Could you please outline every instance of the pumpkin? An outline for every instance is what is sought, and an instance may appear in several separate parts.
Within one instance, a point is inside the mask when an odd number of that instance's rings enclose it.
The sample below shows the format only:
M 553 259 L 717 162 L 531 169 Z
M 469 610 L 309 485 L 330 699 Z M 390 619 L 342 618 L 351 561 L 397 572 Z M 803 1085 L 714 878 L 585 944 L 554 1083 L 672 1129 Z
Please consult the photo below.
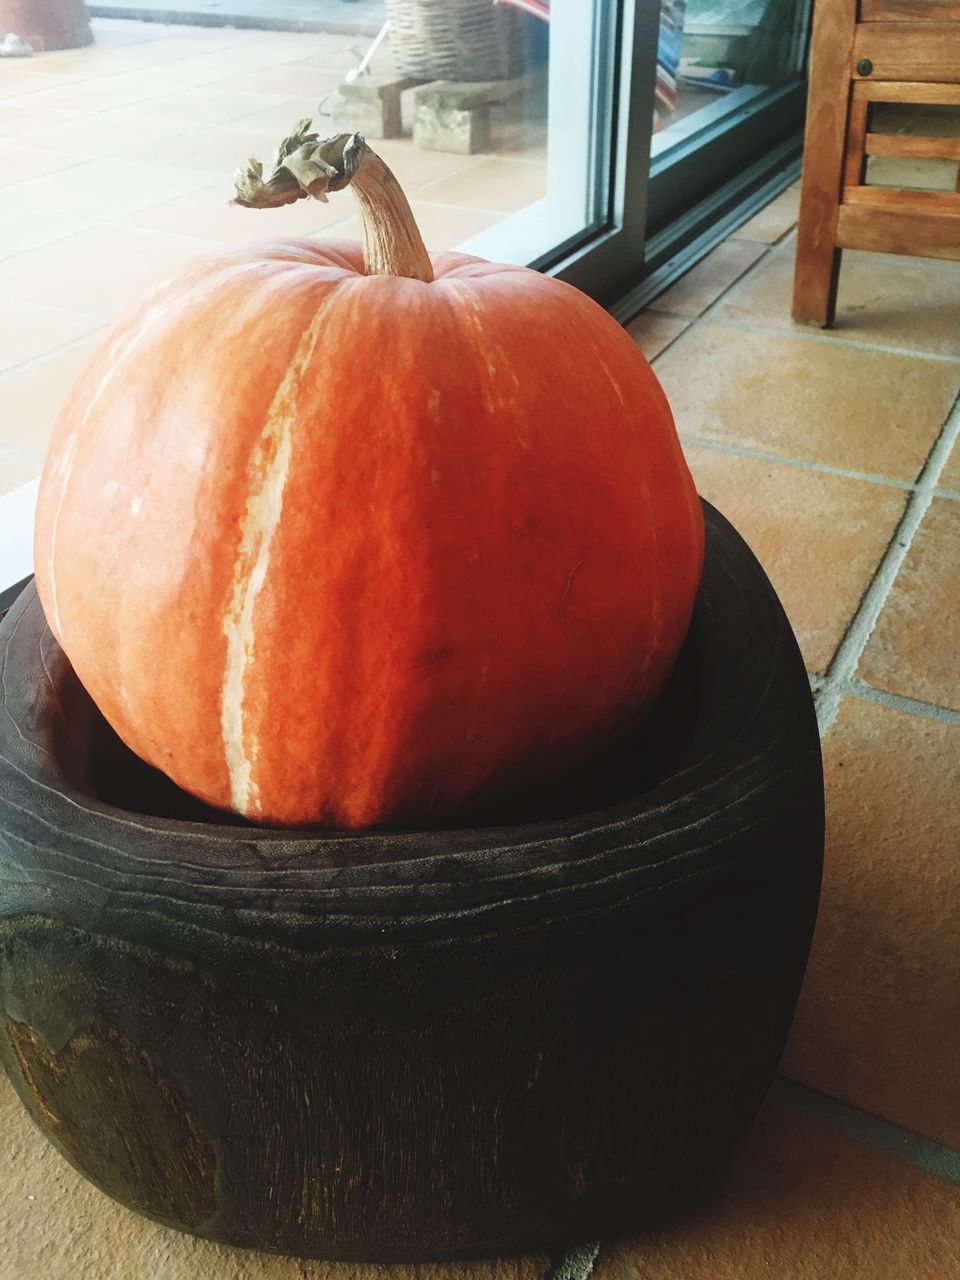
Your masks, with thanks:
M 132 750 L 202 801 L 267 824 L 341 827 L 448 822 L 571 768 L 633 726 L 662 688 L 686 632 L 702 565 L 703 518 L 663 391 L 633 341 L 600 307 L 576 289 L 533 271 L 454 253 L 428 257 L 402 190 L 381 160 L 354 134 L 321 141 L 303 128 L 285 143 L 269 180 L 255 163 L 238 178 L 238 203 L 271 206 L 353 185 L 361 211 L 364 242 L 277 239 L 197 262 L 157 288 L 117 324 L 74 385 L 58 417 L 41 481 L 34 542 L 37 585 L 49 626 L 105 718 Z

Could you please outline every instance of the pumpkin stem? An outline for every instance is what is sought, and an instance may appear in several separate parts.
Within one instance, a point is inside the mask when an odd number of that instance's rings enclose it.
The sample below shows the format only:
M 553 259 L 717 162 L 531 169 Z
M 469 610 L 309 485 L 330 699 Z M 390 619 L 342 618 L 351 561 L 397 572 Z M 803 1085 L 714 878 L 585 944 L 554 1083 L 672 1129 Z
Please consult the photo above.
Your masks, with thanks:
M 431 263 L 407 199 L 391 170 L 359 134 L 340 134 L 321 140 L 310 129 L 310 119 L 304 119 L 279 146 L 272 173 L 264 180 L 262 163 L 254 158 L 236 174 L 234 204 L 252 208 L 273 208 L 310 197 L 326 202 L 329 194 L 351 185 L 360 210 L 365 274 L 397 275 L 429 282 L 434 278 Z

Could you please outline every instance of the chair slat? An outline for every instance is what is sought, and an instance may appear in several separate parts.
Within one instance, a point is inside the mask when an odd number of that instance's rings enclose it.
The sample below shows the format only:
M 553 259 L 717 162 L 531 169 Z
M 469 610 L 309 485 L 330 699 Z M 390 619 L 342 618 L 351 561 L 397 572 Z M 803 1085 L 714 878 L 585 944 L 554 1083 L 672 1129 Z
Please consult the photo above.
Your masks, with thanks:
M 846 203 L 838 213 L 837 244 L 840 249 L 855 249 L 960 261 L 960 217 L 918 212 L 909 213 Z

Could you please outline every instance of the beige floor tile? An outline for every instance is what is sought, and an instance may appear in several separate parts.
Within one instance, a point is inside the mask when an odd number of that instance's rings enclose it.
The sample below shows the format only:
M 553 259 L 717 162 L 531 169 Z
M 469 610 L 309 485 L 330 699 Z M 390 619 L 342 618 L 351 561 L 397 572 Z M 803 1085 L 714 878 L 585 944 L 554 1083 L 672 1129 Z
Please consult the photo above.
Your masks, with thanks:
M 456 248 L 466 240 L 495 224 L 503 216 L 488 211 L 429 203 L 423 200 L 417 199 L 411 201 L 411 207 L 425 243 L 430 252 L 437 253 Z M 325 229 L 321 234 L 356 240 L 360 238 L 360 224 L 357 216 L 352 216 L 347 220 Z
M 234 171 L 252 155 L 258 155 L 266 165 L 272 157 L 280 137 L 276 132 L 255 127 L 256 116 L 251 116 L 247 127 L 237 126 L 232 122 L 190 131 L 180 123 L 167 139 L 150 146 L 151 162 L 176 169 L 199 171 L 207 175 L 208 180 L 218 175 L 229 196 Z M 117 154 L 119 159 L 136 163 L 140 149 L 133 146 Z
M 852 339 L 937 354 L 960 355 L 960 264 L 900 256 L 847 251 L 843 253 L 835 328 L 819 332 L 839 340 Z M 793 251 L 777 251 L 744 282 L 735 286 L 714 313 L 716 319 L 750 323 L 787 330 L 811 331 L 806 327 L 792 324 L 790 313 L 794 260 Z
M 39 107 L 33 100 L 35 95 L 24 96 L 20 98 L 0 100 L 0 138 L 7 140 L 18 138 L 17 145 L 23 145 L 22 135 L 34 128 L 56 125 L 62 118 L 61 113 L 54 108 Z
M 79 82 L 81 75 L 75 71 L 72 75 L 65 70 L 46 70 L 38 63 L 43 60 L 11 59 L 4 61 L 2 65 L 3 73 L 0 77 L 0 99 L 10 100 L 19 96 L 62 87 L 66 84 Z
M 64 175 L 50 174 L 23 182 L 4 190 L 4 208 L 14 211 L 33 210 L 48 211 L 94 219 L 119 217 L 167 198 L 173 198 L 209 184 L 214 175 L 202 170 L 145 161 L 96 159 L 67 171 Z
M 856 673 L 870 684 L 895 693 L 960 711 L 960 514 L 960 502 L 936 498 L 924 518 L 890 592 Z
M 198 41 L 190 35 L 173 35 L 165 34 L 154 40 L 137 42 L 123 46 L 104 47 L 95 39 L 94 44 L 83 49 L 60 51 L 56 54 L 44 54 L 41 63 L 44 68 L 51 67 L 91 80 L 157 66 L 183 58 L 199 56 L 209 48 L 206 41 Z M 166 29 L 183 32 L 184 27 Z
M 764 246 L 753 242 L 728 240 L 718 246 L 675 284 L 650 304 L 651 309 L 688 317 L 698 317 L 766 251 Z
M 31 92 L 29 104 L 61 111 L 67 119 L 79 113 L 86 114 L 156 98 L 162 95 L 210 85 L 236 74 L 236 59 L 246 57 L 243 48 L 216 52 L 203 52 L 194 56 L 173 58 L 148 66 L 102 76 L 92 74 L 65 84 L 61 76 L 56 84 Z
M 751 240 L 767 244 L 776 242 L 795 225 L 799 213 L 800 185 L 798 181 L 783 192 L 734 232 L 731 238 L 739 240 Z
M 909 481 L 915 479 L 960 390 L 960 366 L 799 337 L 761 334 L 730 329 L 710 320 L 692 327 L 659 359 L 656 370 L 672 406 L 680 430 L 690 436 L 742 446 L 761 451 Z
M 960 1267 L 960 1190 L 768 1101 L 724 1171 L 695 1205 L 666 1225 L 605 1245 L 592 1269 L 593 1280 L 868 1280 L 950 1280 Z
M 317 98 L 328 93 L 342 81 L 346 71 L 357 63 L 357 57 L 344 50 L 337 56 L 327 59 L 306 58 L 294 61 L 287 61 L 280 65 L 260 67 L 240 76 L 232 75 L 232 68 L 228 70 L 223 81 L 214 81 L 219 87 L 237 90 L 252 90 L 259 94 L 292 97 L 305 95 Z
M 451 204 L 461 204 L 472 208 L 506 212 L 511 212 L 524 207 L 546 195 L 547 169 L 544 162 L 486 158 L 460 172 L 424 186 L 419 193 L 422 199 Z
M 166 234 L 161 232 L 106 224 L 99 225 L 60 242 L 25 252 L 0 263 L 0 295 L 37 304 L 91 313 L 106 322 L 113 319 L 140 294 L 191 259 L 217 251 L 221 246 L 216 242 Z
M 50 210 L 42 210 L 9 208 L 7 196 L 10 188 L 4 188 L 0 193 L 0 260 L 8 259 L 25 251 L 72 236 L 88 229 L 91 225 L 90 220 Z
M 0 447 L 0 497 L 37 477 L 41 467 L 41 459 L 15 453 Z
M 319 115 L 320 93 L 285 96 L 260 94 L 260 102 L 250 111 L 230 120 L 229 126 L 236 131 L 249 131 L 256 136 L 267 135 L 271 138 L 270 151 L 295 128 L 301 118 L 312 119 L 315 130 L 322 136 L 329 131 L 329 121 Z M 218 89 L 225 86 L 217 85 Z
M 0 1154 L 6 1174 L 0 1181 L 0 1238 L 5 1242 L 0 1261 L 0 1280 L 196 1280 L 364 1280 L 517 1280 L 541 1280 L 550 1262 L 543 1256 L 431 1265 L 386 1267 L 369 1264 L 341 1264 L 300 1260 L 219 1246 L 166 1228 L 123 1208 L 90 1185 L 50 1146 L 28 1119 L 9 1082 L 0 1075 Z
M 193 130 L 204 129 L 241 118 L 255 121 L 256 112 L 276 105 L 276 96 L 256 92 L 225 88 L 219 85 L 211 85 L 186 90 L 150 99 L 126 110 L 141 116 L 157 118 L 179 128 L 182 134 L 189 135 Z
M 80 340 L 53 353 L 0 375 L 0 401 L 4 411 L 0 419 L 0 447 L 42 462 L 53 425 L 67 391 L 101 339 L 98 334 Z
M 367 43 L 364 39 L 346 39 L 327 33 L 279 33 L 253 32 L 254 38 L 235 48 L 221 52 L 209 60 L 209 77 L 206 82 L 232 88 L 256 90 L 255 80 L 261 70 L 270 70 L 288 63 L 300 63 L 309 59 L 320 71 L 354 67 L 359 58 L 356 52 L 350 53 L 349 49 L 365 48 Z
M 231 206 L 228 202 L 232 189 L 231 176 L 225 174 L 223 180 L 200 191 L 146 208 L 117 221 L 127 226 L 153 229 L 169 233 L 238 244 L 281 236 L 305 236 L 344 221 L 353 214 L 355 204 L 349 192 L 335 195 L 325 204 L 315 200 L 301 200 L 297 204 L 273 210 L 252 210 Z
M 60 172 L 85 162 L 85 156 L 74 151 L 39 150 L 29 139 L 21 139 L 21 145 L 5 142 L 0 145 L 0 188 L 5 187 L 49 173 Z M 2 197 L 0 197 L 0 208 L 2 208 Z
M 687 443 L 683 446 L 699 492 L 731 520 L 748 542 L 773 583 L 796 634 L 808 670 L 825 671 L 889 543 L 905 505 L 907 495 L 898 489 L 764 461 L 733 456 Z
M 7 369 L 81 337 L 101 326 L 96 317 L 83 313 L 36 305 L 29 302 L 0 297 L 0 370 Z
M 782 1069 L 787 1076 L 960 1150 L 960 951 L 956 943 L 960 933 L 960 810 L 956 802 L 956 781 L 960 768 L 960 733 L 955 727 L 851 697 L 843 699 L 837 720 L 824 739 L 828 836 L 823 893 L 812 955 Z
M 132 71 L 120 75 L 86 78 L 67 84 L 48 88 L 31 94 L 28 107 L 56 113 L 59 119 L 66 120 L 141 101 L 172 90 L 175 86 L 163 85 L 156 87 L 154 79 L 156 72 Z
M 627 331 L 638 345 L 648 360 L 652 361 L 689 326 L 689 321 L 682 318 L 660 314 L 651 310 L 641 313 L 625 326 Z
M 136 149 L 138 158 L 153 157 L 155 146 L 183 132 L 183 125 L 164 120 L 160 114 L 147 115 L 140 106 L 134 105 L 103 111 L 31 130 L 20 136 L 19 146 L 28 147 L 40 162 L 47 156 L 56 156 L 67 150 L 74 164 L 79 160 L 117 156 Z M 55 171 L 51 163 L 46 170 L 38 169 L 38 174 Z

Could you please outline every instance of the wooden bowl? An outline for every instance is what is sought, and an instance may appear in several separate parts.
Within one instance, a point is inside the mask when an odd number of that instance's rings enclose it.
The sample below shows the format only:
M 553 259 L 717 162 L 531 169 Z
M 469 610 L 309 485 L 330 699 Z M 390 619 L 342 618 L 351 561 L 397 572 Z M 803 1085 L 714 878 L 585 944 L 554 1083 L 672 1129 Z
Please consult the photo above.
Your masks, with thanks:
M 338 1260 L 422 1260 L 552 1248 L 623 1229 L 672 1207 L 718 1165 L 749 1122 L 777 1067 L 805 967 L 818 903 L 823 841 L 822 778 L 817 727 L 805 670 L 781 606 L 750 551 L 725 519 L 707 507 L 707 561 L 694 619 L 675 675 L 654 717 L 628 743 L 528 806 L 522 820 L 463 830 L 343 832 L 261 830 L 202 810 L 132 757 L 108 731 L 47 628 L 32 585 L 24 591 L 0 628 L 0 1057 L 23 1102 L 47 1137 L 89 1179 L 125 1205 L 188 1232 L 235 1244 Z

